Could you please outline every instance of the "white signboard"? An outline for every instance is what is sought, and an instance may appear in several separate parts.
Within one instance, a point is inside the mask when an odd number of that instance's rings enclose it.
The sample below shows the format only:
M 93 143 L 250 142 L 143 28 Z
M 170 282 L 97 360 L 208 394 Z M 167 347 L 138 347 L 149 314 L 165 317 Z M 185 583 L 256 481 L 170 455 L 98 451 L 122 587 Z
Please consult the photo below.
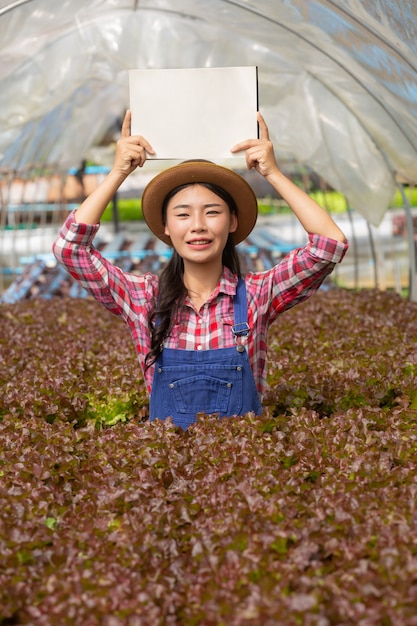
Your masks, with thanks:
M 246 139 L 258 137 L 258 126 L 256 116 L 258 108 L 257 67 L 237 67 L 177 69 L 129 70 L 130 106 L 132 114 L 131 134 L 141 134 L 148 140 L 156 152 L 155 156 L 148 155 L 148 158 L 172 160 L 199 158 L 220 161 L 236 158 L 230 151 L 231 146 Z

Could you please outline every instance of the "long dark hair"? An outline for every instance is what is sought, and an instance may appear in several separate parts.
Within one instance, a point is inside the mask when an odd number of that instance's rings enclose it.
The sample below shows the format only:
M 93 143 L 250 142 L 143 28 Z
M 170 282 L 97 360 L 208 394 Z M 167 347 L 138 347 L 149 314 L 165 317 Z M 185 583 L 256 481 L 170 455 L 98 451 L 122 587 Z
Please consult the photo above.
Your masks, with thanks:
M 187 294 L 187 290 L 183 282 L 184 266 L 183 259 L 174 249 L 170 258 L 161 273 L 159 279 L 159 295 L 149 319 L 149 325 L 151 333 L 151 348 L 145 359 L 145 365 L 148 369 L 156 360 L 162 348 L 163 342 L 170 332 L 173 322 L 184 303 Z M 173 196 L 183 189 L 197 184 L 206 187 L 222 199 L 228 206 L 231 214 L 238 215 L 236 203 L 230 194 L 222 188 L 210 183 L 197 183 L 193 182 L 177 187 L 170 192 L 165 199 L 162 211 L 162 217 L 165 225 L 168 202 Z M 233 241 L 232 233 L 230 233 L 222 255 L 222 263 L 236 275 L 241 276 L 239 257 Z

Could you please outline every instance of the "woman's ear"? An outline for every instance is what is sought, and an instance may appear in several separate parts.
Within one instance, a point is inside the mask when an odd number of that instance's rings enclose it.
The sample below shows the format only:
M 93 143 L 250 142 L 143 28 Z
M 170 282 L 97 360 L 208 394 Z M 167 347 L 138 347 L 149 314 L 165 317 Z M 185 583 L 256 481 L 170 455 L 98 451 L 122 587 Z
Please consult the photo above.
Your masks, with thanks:
M 238 225 L 238 221 L 237 216 L 235 213 L 231 213 L 230 225 L 229 229 L 229 233 L 233 233 L 236 232 Z

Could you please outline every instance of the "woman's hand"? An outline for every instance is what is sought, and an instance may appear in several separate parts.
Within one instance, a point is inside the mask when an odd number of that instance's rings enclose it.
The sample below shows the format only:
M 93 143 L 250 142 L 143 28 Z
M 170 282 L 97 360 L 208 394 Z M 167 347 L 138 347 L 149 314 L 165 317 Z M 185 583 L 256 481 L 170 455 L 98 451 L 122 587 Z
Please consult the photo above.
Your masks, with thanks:
M 327 212 L 323 209 L 307 194 L 280 171 L 276 162 L 272 143 L 269 138 L 268 127 L 259 111 L 257 117 L 260 129 L 260 138 L 246 140 L 234 146 L 230 151 L 235 152 L 246 150 L 246 161 L 248 169 L 254 168 L 265 177 L 292 210 L 307 233 L 313 233 L 344 242 L 346 241 L 346 237 Z
M 148 141 L 139 135 L 131 136 L 131 112 L 128 110 L 125 115 L 122 127 L 121 136 L 117 143 L 113 167 L 102 182 L 99 185 L 84 201 L 77 210 L 75 214 L 75 221 L 88 224 L 98 224 L 108 204 L 112 199 L 117 191 L 128 175 L 138 167 L 142 167 L 146 161 L 147 153 L 151 154 L 155 153 Z
M 147 157 L 147 153 L 151 154 L 155 154 L 153 148 L 145 138 L 139 135 L 131 135 L 131 111 L 127 109 L 123 122 L 121 132 L 121 138 L 117 141 L 115 158 L 112 170 L 127 176 L 138 167 L 143 167 Z
M 248 169 L 256 169 L 262 176 L 266 177 L 275 172 L 279 171 L 276 161 L 272 142 L 270 141 L 268 128 L 264 119 L 259 111 L 257 115 L 260 131 L 260 139 L 249 139 L 239 143 L 231 148 L 231 152 L 235 153 L 241 151 L 246 150 L 246 162 Z

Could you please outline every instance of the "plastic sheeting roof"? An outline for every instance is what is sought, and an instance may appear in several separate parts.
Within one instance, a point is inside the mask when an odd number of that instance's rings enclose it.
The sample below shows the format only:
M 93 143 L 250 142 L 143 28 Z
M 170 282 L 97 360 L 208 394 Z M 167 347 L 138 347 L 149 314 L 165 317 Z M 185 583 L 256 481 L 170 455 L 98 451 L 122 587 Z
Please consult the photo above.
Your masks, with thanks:
M 78 165 L 92 147 L 101 141 L 110 128 L 116 129 L 129 101 L 128 70 L 138 68 L 212 67 L 258 65 L 260 107 L 269 126 L 278 158 L 293 158 L 320 174 L 327 182 L 345 194 L 352 207 L 378 226 L 394 193 L 396 177 L 415 182 L 417 178 L 417 0 L 125 0 L 0 0 L 0 165 L 4 171 L 20 172 L 38 163 L 62 170 Z

